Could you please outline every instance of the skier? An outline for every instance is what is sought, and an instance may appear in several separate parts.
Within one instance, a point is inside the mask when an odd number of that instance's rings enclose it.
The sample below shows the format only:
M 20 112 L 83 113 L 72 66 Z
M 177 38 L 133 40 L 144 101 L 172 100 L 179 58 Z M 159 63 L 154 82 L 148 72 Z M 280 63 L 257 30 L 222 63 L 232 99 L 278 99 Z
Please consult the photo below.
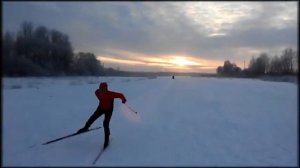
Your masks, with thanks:
M 100 117 L 103 113 L 105 115 L 103 123 L 105 137 L 104 144 L 103 148 L 105 149 L 109 144 L 109 138 L 110 134 L 109 123 L 112 115 L 114 103 L 114 98 L 119 98 L 121 99 L 123 104 L 126 103 L 126 99 L 124 95 L 121 93 L 110 91 L 109 92 L 107 84 L 106 82 L 102 82 L 101 84 L 100 82 L 99 88 L 95 92 L 96 95 L 99 100 L 99 104 L 96 110 L 93 114 L 87 121 L 84 127 L 78 130 L 78 133 L 84 132 L 88 130 L 88 129 L 96 119 Z

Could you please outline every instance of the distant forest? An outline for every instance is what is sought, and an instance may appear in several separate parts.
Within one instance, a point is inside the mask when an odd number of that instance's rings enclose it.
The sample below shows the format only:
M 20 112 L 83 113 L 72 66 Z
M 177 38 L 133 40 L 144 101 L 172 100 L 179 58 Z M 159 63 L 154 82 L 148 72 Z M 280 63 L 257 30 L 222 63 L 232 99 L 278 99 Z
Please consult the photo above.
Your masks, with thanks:
M 234 63 L 232 63 L 228 60 L 224 61 L 224 65 L 223 66 L 219 66 L 216 70 L 218 75 L 225 76 L 236 76 L 253 77 L 265 75 L 281 76 L 284 75 L 294 75 L 298 74 L 298 53 L 292 49 L 291 48 L 287 48 L 282 51 L 282 53 L 280 56 L 276 55 L 272 57 L 271 57 L 266 53 L 261 53 L 257 58 L 253 57 L 252 58 L 249 64 L 248 68 L 247 68 L 243 70 Z
M 44 26 L 39 26 L 35 28 L 31 22 L 26 21 L 21 24 L 20 28 L 16 34 L 11 32 L 6 32 L 2 38 L 3 49 L 2 54 L 3 62 L 2 60 L 3 74 L 5 76 L 52 76 L 83 75 L 88 76 L 111 75 L 109 74 L 115 75 L 123 72 L 110 68 L 104 68 L 103 64 L 99 61 L 93 53 L 83 53 L 85 52 L 74 53 L 73 50 L 72 45 L 67 35 L 57 30 L 51 30 Z

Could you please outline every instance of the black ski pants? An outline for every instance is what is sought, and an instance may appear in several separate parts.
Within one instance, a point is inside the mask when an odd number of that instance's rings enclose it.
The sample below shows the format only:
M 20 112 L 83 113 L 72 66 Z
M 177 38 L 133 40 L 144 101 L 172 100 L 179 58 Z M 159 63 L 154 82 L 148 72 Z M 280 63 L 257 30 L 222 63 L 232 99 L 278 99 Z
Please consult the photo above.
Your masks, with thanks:
M 113 106 L 111 109 L 107 110 L 102 110 L 100 106 L 101 105 L 99 105 L 94 113 L 90 117 L 87 121 L 84 127 L 87 128 L 89 128 L 95 120 L 99 118 L 100 116 L 104 114 L 104 119 L 103 124 L 105 136 L 105 142 L 108 141 L 110 133 L 109 125 L 111 118 L 113 110 Z

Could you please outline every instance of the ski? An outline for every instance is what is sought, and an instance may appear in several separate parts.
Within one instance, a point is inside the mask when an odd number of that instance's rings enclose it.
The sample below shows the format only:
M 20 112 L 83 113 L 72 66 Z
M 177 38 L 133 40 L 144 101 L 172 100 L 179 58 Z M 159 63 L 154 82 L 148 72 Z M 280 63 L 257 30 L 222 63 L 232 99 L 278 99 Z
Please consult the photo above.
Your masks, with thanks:
M 111 145 L 109 145 L 105 148 L 101 148 L 100 152 L 98 154 L 92 164 L 93 164 L 94 166 L 97 161 L 97 159 L 98 161 L 101 156 L 102 156 L 103 152 Z M 110 141 L 108 142 L 111 142 L 111 138 Z
M 78 133 L 78 132 L 68 135 L 55 139 L 44 143 L 41 145 L 47 145 L 61 140 L 75 136 L 80 134 L 89 132 L 90 131 L 96 130 L 102 127 L 96 127 L 91 129 L 90 129 L 84 132 Z
M 94 165 L 103 153 L 104 152 L 106 148 L 102 148 L 101 151 L 100 151 L 95 159 L 92 164 Z

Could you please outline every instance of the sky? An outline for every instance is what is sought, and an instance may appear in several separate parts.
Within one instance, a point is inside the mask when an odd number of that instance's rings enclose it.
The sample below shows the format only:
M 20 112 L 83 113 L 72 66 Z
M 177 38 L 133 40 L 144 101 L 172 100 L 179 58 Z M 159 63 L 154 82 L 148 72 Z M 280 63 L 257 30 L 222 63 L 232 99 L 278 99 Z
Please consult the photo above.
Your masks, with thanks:
M 242 68 L 247 67 L 252 57 L 256 57 L 265 52 L 271 56 L 280 55 L 283 49 L 288 48 L 298 49 L 298 1 L 248 2 L 210 1 L 206 2 L 188 1 L 176 1 L 152 2 L 148 1 L 132 2 L 85 2 L 81 1 L 73 2 L 38 2 L 23 2 L 3 2 L 2 25 L 4 31 L 18 32 L 23 21 L 31 21 L 35 27 L 43 25 L 50 29 L 56 29 L 68 35 L 75 52 L 93 52 L 105 67 L 117 68 L 121 70 L 136 71 L 163 71 L 186 72 L 200 72 L 215 73 L 218 66 L 222 66 L 226 59 Z

